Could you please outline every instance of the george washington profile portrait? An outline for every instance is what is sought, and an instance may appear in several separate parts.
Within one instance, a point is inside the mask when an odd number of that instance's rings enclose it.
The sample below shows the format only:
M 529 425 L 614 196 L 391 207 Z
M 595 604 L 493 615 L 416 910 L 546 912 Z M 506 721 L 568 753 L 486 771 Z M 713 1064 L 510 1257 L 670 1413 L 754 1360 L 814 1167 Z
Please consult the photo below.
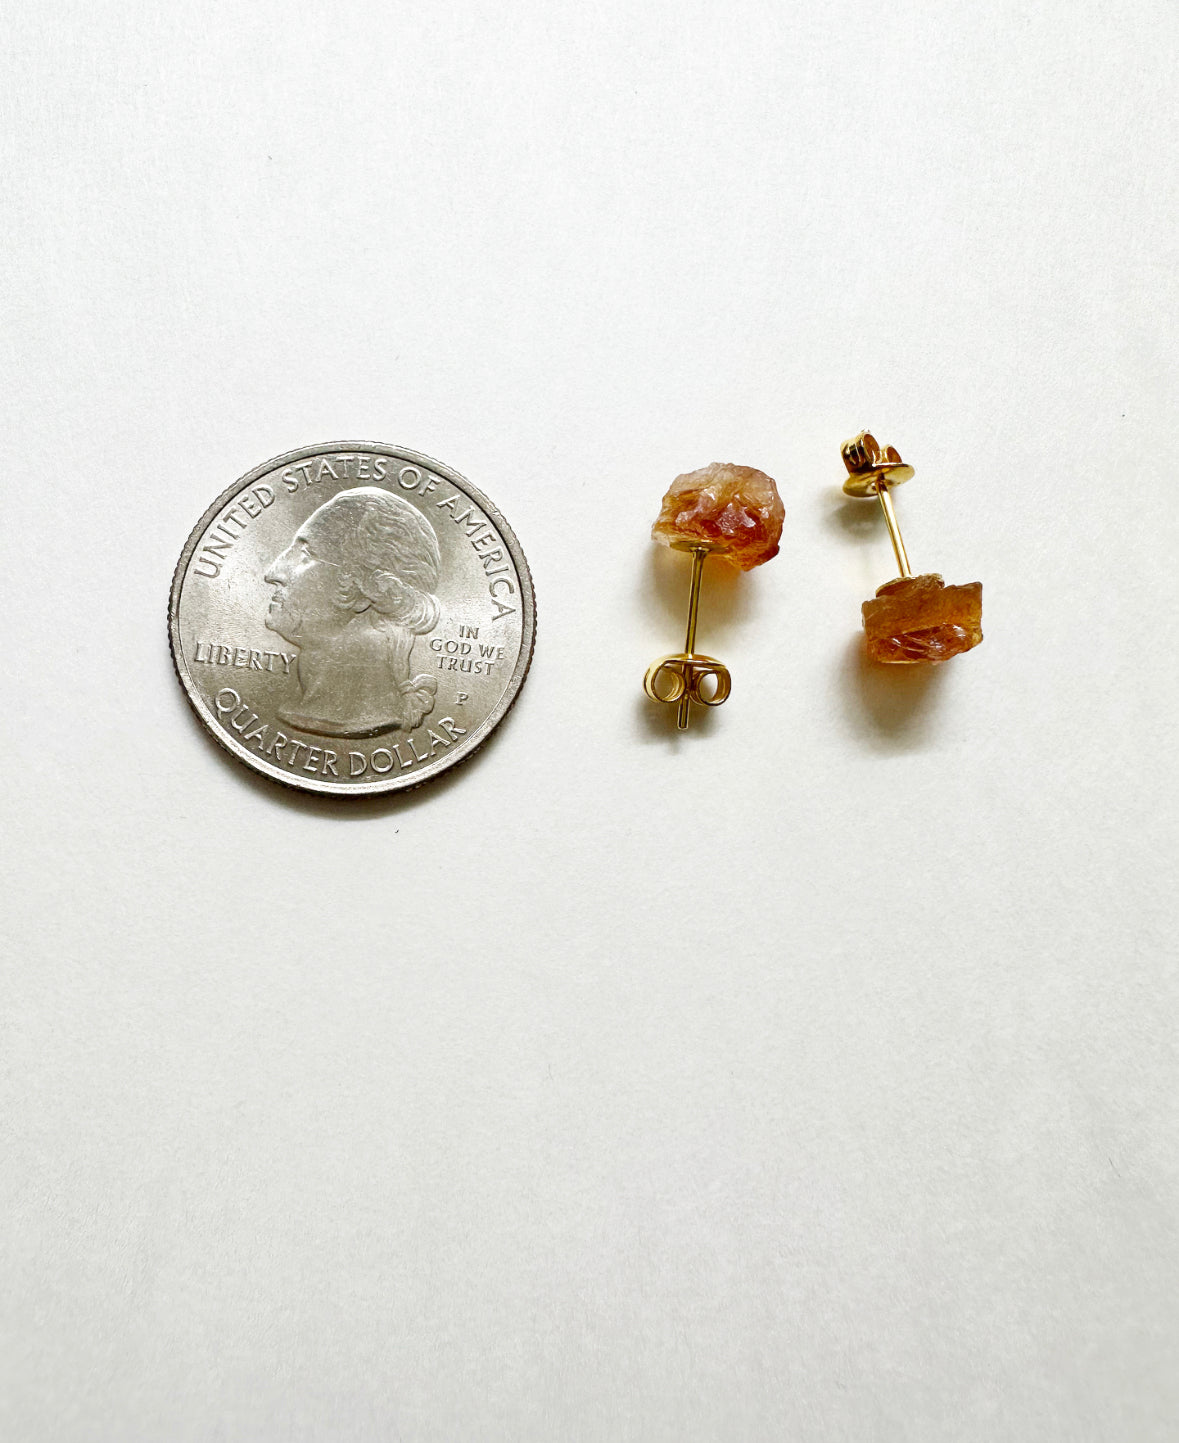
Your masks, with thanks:
M 265 625 L 299 648 L 297 671 L 302 700 L 278 713 L 287 723 L 309 732 L 338 737 L 366 737 L 396 728 L 415 729 L 434 706 L 437 681 L 427 674 L 411 675 L 415 640 L 435 628 L 441 611 L 435 593 L 441 560 L 437 538 L 427 520 L 405 500 L 377 487 L 360 487 L 338 493 L 313 513 L 266 572 L 265 579 L 274 589 Z

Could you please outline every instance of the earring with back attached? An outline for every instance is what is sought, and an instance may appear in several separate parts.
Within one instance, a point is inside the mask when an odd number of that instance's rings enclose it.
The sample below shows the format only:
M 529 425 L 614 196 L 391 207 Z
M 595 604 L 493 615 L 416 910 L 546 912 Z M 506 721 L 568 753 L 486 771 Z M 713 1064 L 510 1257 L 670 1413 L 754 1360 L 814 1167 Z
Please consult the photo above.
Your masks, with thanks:
M 677 727 L 688 729 L 691 702 L 712 707 L 722 704 L 730 695 L 731 679 L 728 669 L 715 658 L 695 651 L 697 616 L 704 563 L 709 554 L 722 556 L 739 570 L 750 570 L 777 555 L 785 511 L 773 479 L 754 468 L 715 462 L 709 466 L 678 476 L 664 496 L 660 514 L 652 528 L 652 539 L 693 556 L 685 650 L 659 659 L 649 667 L 644 679 L 644 690 L 652 700 L 677 706 Z
M 981 583 L 946 586 L 939 574 L 912 575 L 890 494 L 891 488 L 912 478 L 915 468 L 905 464 L 894 447 L 882 448 L 866 430 L 842 445 L 841 452 L 848 474 L 842 489 L 851 497 L 879 500 L 901 575 L 878 588 L 875 598 L 863 603 L 862 612 L 868 655 L 877 662 L 908 663 L 945 660 L 981 643 Z

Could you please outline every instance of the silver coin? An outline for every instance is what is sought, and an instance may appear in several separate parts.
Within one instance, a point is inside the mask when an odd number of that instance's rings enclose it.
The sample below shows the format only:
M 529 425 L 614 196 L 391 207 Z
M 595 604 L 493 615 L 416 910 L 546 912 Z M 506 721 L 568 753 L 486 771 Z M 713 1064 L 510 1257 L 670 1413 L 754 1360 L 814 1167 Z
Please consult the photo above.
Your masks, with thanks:
M 509 710 L 528 672 L 534 644 L 535 610 L 531 575 L 517 539 L 496 507 L 463 477 L 433 459 L 400 447 L 352 442 L 299 449 L 258 466 L 225 492 L 202 517 L 180 555 L 171 590 L 168 628 L 177 675 L 196 713 L 218 742 L 244 763 L 269 778 L 304 790 L 335 795 L 370 795 L 414 787 L 466 758 L 483 743 Z

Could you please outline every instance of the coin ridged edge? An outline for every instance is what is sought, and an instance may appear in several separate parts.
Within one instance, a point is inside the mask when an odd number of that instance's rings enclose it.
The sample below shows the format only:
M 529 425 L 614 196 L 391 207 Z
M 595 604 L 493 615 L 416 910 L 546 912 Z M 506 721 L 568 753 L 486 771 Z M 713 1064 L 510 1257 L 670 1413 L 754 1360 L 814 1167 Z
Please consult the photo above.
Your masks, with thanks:
M 535 649 L 536 631 L 535 589 L 530 568 L 514 531 L 494 503 L 461 473 L 429 456 L 406 447 L 366 441 L 342 441 L 297 448 L 257 465 L 225 489 L 201 516 L 187 538 L 174 569 L 169 593 L 167 621 L 170 656 L 181 690 L 205 732 L 233 759 L 269 781 L 300 794 L 333 797 L 388 797 L 412 791 L 433 781 L 477 755 L 514 706 L 529 673 Z M 436 472 L 466 492 L 502 534 L 517 571 L 524 600 L 521 609 L 522 636 L 520 654 L 503 697 L 476 730 L 467 749 L 427 775 L 393 785 L 368 784 L 363 787 L 334 787 L 330 784 L 294 781 L 284 774 L 261 767 L 249 755 L 241 754 L 215 728 L 215 719 L 205 716 L 198 702 L 197 692 L 181 650 L 179 632 L 179 604 L 186 570 L 200 538 L 215 517 L 240 490 L 274 470 L 325 453 L 348 450 L 396 456 Z

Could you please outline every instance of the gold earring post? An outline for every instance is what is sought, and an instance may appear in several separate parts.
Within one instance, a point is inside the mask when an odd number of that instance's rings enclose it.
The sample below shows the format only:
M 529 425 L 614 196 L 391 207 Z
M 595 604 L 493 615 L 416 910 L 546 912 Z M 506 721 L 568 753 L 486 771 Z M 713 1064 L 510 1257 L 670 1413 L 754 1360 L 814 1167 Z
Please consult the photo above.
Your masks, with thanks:
M 696 547 L 692 549 L 693 561 L 685 644 L 685 653 L 689 658 L 694 654 L 695 640 L 704 561 L 708 553 L 708 547 Z M 689 723 L 690 693 L 686 690 L 677 708 L 677 729 L 687 730 Z
M 912 574 L 909 562 L 893 504 L 890 495 L 890 488 L 887 480 L 879 479 L 876 484 L 876 491 L 885 520 L 899 569 L 899 573 L 902 578 L 909 578 Z
M 883 512 L 900 575 L 879 587 L 874 598 L 863 603 L 862 612 L 868 657 L 877 662 L 905 664 L 942 661 L 981 643 L 981 583 L 947 586 L 940 575 L 932 573 L 913 577 L 890 494 L 892 487 L 910 479 L 915 473 L 894 447 L 882 447 L 870 433 L 864 430 L 840 447 L 847 474 L 842 486 L 846 495 L 866 499 L 876 496 Z
M 676 723 L 678 730 L 688 730 L 691 702 L 711 707 L 722 705 L 731 692 L 731 678 L 727 668 L 716 658 L 695 651 L 697 625 L 704 561 L 714 547 L 707 544 L 681 545 L 674 548 L 691 552 L 693 559 L 684 651 L 661 658 L 649 667 L 644 678 L 644 690 L 651 699 L 667 704 L 677 704 Z M 707 695 L 701 690 L 711 677 L 713 684 L 711 694 Z
M 895 447 L 882 448 L 869 432 L 861 432 L 840 449 L 848 474 L 843 485 L 845 494 L 861 499 L 878 497 L 899 569 L 900 578 L 910 578 L 912 573 L 890 493 L 892 488 L 912 478 L 915 469 L 903 462 Z

